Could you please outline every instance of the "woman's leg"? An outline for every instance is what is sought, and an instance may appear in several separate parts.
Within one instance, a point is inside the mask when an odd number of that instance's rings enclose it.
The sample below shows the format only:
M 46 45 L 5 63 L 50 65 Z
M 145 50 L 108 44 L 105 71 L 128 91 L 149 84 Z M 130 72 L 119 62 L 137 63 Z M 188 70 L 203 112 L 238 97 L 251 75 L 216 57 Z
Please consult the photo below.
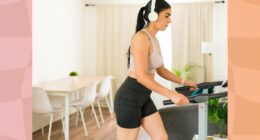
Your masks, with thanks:
M 119 140 L 136 140 L 137 138 L 140 127 L 136 128 L 130 128 L 132 129 L 127 128 L 123 128 L 117 125 L 117 132 L 116 139 Z
M 168 136 L 167 134 L 160 115 L 158 112 L 156 112 L 152 114 L 143 118 L 141 124 L 146 131 L 148 133 L 152 140 L 168 140 Z

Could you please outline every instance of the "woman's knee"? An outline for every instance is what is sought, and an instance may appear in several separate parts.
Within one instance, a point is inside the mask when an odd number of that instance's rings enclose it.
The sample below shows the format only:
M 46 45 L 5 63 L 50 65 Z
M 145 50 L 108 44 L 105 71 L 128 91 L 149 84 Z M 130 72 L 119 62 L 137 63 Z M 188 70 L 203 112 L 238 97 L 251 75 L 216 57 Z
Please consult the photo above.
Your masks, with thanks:
M 168 140 L 168 136 L 167 133 L 160 133 L 156 135 L 153 139 L 154 140 Z
M 126 129 L 128 128 L 123 128 L 119 126 L 117 126 L 116 139 L 119 140 L 136 140 L 136 139 L 138 135 L 139 129 L 141 128 L 137 127 L 139 128 Z

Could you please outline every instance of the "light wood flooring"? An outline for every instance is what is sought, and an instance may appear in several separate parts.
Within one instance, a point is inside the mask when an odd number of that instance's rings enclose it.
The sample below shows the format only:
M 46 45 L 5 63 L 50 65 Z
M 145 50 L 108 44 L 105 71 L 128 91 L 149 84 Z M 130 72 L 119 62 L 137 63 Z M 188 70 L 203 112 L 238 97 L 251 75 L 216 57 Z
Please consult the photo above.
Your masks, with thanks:
M 101 122 L 101 118 L 99 121 L 101 125 L 101 126 L 100 130 L 97 126 L 94 116 L 91 116 L 90 112 L 91 112 L 90 108 L 87 108 L 84 115 L 87 129 L 88 133 L 88 136 L 85 135 L 83 125 L 79 118 L 78 125 L 76 128 L 75 123 L 75 119 L 76 115 L 74 114 L 70 115 L 70 140 L 115 140 L 116 138 L 116 123 L 115 114 L 114 117 L 111 117 L 109 112 L 107 108 L 102 108 L 104 119 L 105 124 L 103 125 Z M 62 132 L 62 128 L 61 121 L 56 121 L 58 122 L 53 123 L 52 129 L 51 140 L 64 140 L 64 135 Z M 46 135 L 42 136 L 41 131 L 41 129 L 33 133 L 32 136 L 33 140 L 47 140 L 49 127 L 47 125 L 44 129 L 45 134 Z M 97 109 L 96 108 L 97 115 L 98 113 L 98 118 L 100 118 L 100 116 Z

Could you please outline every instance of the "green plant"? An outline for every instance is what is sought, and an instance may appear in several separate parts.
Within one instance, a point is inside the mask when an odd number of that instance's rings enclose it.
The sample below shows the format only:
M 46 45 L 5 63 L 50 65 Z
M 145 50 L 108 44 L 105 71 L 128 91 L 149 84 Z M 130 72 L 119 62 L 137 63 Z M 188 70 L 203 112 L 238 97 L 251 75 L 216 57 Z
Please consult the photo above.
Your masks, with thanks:
M 219 131 L 217 132 L 219 133 L 218 136 L 222 138 L 225 138 L 226 136 L 224 129 L 227 124 L 228 110 L 228 103 L 226 102 L 219 102 L 219 100 L 217 99 L 210 99 L 208 102 L 208 116 L 209 122 L 213 124 L 217 124 L 218 126 Z
M 72 76 L 78 76 L 78 73 L 76 71 L 72 71 L 72 73 L 71 71 L 69 75 Z
M 191 69 L 192 69 L 198 66 L 199 65 L 192 64 L 188 64 L 186 65 L 185 65 L 183 69 L 177 69 L 173 68 L 173 70 L 172 70 L 175 75 L 179 77 L 182 77 L 186 79 L 190 79 L 191 81 L 190 73 Z

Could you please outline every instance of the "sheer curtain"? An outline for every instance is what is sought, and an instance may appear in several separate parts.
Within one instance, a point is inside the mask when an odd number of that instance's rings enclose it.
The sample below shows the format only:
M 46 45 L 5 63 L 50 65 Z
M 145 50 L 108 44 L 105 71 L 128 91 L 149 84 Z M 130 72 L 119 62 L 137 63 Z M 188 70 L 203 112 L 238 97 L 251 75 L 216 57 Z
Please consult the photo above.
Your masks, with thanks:
M 96 47 L 96 74 L 100 75 L 104 75 L 111 74 L 116 77 L 114 86 L 115 85 L 114 89 L 117 89 L 118 87 L 123 81 L 127 75 L 127 51 L 130 44 L 131 39 L 135 32 L 136 21 L 137 19 L 137 15 L 141 6 L 142 5 L 96 5 L 96 21 L 97 25 L 96 26 L 97 30 Z
M 173 57 L 173 68 L 178 69 L 183 69 L 187 65 L 194 65 L 190 72 L 191 79 L 197 82 L 208 81 L 212 80 L 213 76 L 212 56 L 204 55 L 201 52 L 201 42 L 205 41 L 209 41 L 213 40 L 213 9 L 214 3 L 190 3 L 188 4 L 176 4 L 172 5 L 172 35 L 173 47 L 172 51 Z

